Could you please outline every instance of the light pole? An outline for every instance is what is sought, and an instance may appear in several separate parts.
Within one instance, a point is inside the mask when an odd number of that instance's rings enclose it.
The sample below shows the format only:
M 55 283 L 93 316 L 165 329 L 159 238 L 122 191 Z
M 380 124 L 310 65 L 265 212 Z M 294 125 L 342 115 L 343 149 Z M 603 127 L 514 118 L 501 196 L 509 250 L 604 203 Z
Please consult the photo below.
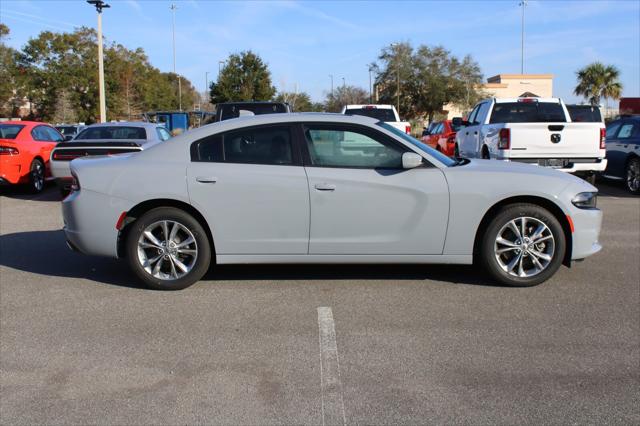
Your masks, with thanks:
M 331 83 L 331 95 L 332 97 L 334 96 L 334 92 L 333 75 L 331 74 L 329 74 L 330 79 Z
M 397 93 L 397 112 L 400 117 L 400 68 L 399 51 L 397 48 L 398 44 L 392 42 L 391 46 L 395 51 L 396 57 L 396 61 Z
M 176 54 L 175 31 L 175 11 L 177 10 L 177 6 L 175 4 L 171 4 L 170 9 L 172 13 L 172 30 L 173 52 L 173 73 L 176 75 L 178 83 L 179 110 L 182 111 L 181 94 L 181 80 L 180 76 L 176 73 Z
M 226 61 L 220 60 L 218 63 L 219 66 L 218 71 L 218 79 L 220 78 L 221 70 L 222 65 L 225 64 Z
M 102 26 L 102 10 L 106 8 L 110 8 L 110 5 L 106 4 L 103 0 L 88 0 L 86 2 L 96 7 L 98 21 L 97 26 L 98 55 L 99 71 L 99 99 L 100 121 L 102 123 L 106 122 L 106 110 L 105 87 L 104 78 L 103 49 Z
M 346 78 L 342 77 L 343 85 L 343 89 L 345 89 L 346 85 L 345 79 Z
M 373 103 L 372 92 L 372 66 L 370 65 L 368 66 L 369 76 L 369 93 L 370 91 L 369 103 Z
M 524 54 L 525 20 L 525 11 L 527 4 L 527 0 L 522 0 L 518 5 L 522 7 L 522 11 L 521 34 L 521 74 L 524 74 Z

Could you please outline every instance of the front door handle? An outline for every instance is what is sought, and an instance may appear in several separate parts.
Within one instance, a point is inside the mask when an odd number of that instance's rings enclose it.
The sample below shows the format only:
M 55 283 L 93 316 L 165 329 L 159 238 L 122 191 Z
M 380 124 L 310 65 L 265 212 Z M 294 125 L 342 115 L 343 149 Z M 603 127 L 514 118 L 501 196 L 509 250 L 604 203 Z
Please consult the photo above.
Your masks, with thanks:
M 324 183 L 320 183 L 315 185 L 315 189 L 321 191 L 333 191 L 336 189 L 336 185 Z
M 212 177 L 202 176 L 198 176 L 197 178 L 196 176 L 196 181 L 202 183 L 216 183 L 217 179 L 218 178 Z

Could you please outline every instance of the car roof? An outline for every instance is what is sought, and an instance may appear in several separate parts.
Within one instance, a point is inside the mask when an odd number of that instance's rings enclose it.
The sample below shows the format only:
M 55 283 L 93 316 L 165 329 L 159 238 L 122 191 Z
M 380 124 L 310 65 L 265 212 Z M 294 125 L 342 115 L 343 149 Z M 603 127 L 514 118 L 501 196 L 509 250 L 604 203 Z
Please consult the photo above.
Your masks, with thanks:
M 51 126 L 51 125 L 45 122 L 28 121 L 20 120 L 11 120 L 9 121 L 4 121 L 0 122 L 0 124 L 18 125 L 33 126 L 38 125 L 42 125 Z
M 345 106 L 346 109 L 362 109 L 366 108 L 377 109 L 392 109 L 394 105 L 386 104 L 350 104 Z

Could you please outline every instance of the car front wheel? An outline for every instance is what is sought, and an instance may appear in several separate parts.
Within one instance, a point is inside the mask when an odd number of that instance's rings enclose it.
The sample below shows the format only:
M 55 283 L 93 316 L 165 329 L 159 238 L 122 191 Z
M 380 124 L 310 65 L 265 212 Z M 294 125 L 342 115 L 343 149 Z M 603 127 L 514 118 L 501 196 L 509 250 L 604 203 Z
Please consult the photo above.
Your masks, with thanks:
M 541 206 L 523 203 L 510 205 L 501 210 L 490 222 L 482 239 L 479 254 L 479 261 L 491 277 L 501 284 L 520 287 L 537 285 L 549 279 L 559 268 L 565 255 L 566 245 L 565 236 L 561 225 L 553 214 Z
M 132 223 L 126 239 L 126 255 L 131 268 L 137 277 L 148 287 L 158 290 L 178 290 L 183 289 L 193 284 L 202 278 L 209 268 L 211 257 L 211 249 L 206 233 L 200 223 L 187 213 L 182 210 L 174 208 L 160 207 L 149 211 Z

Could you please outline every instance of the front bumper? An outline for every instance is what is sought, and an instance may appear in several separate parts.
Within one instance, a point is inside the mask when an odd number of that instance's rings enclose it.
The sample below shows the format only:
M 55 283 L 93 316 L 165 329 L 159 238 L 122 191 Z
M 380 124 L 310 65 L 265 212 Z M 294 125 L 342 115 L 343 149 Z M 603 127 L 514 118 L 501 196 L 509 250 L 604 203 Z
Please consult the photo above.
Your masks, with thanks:
M 601 210 L 597 209 L 579 209 L 575 208 L 571 215 L 574 226 L 572 250 L 571 260 L 581 260 L 598 252 L 603 248 L 599 242 L 599 237 L 601 229 L 603 215 Z
M 81 191 L 73 192 L 61 202 L 64 225 L 64 230 L 68 245 L 74 249 L 85 254 L 112 257 L 117 257 L 118 253 L 117 249 L 119 232 L 115 227 L 118 219 L 122 212 L 129 211 L 134 204 L 126 200 L 88 190 L 82 189 Z

